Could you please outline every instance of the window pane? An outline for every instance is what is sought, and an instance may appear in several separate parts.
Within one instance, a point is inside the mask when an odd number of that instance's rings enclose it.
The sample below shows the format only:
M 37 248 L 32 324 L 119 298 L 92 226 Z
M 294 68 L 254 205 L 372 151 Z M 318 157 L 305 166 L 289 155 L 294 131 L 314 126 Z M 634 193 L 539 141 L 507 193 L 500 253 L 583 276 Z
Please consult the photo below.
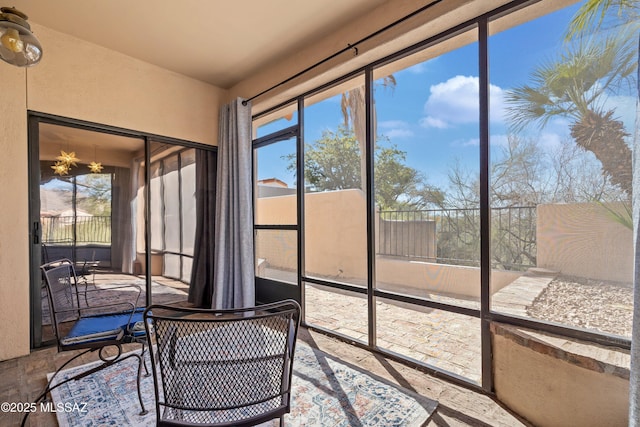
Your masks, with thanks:
M 196 158 L 196 150 L 192 149 L 181 153 L 181 200 L 182 224 L 182 253 L 188 255 L 193 255 L 194 249 L 196 230 Z
M 374 86 L 376 125 L 375 167 L 376 241 L 376 287 L 388 291 L 445 301 L 452 304 L 479 307 L 480 284 L 479 139 L 479 91 L 477 34 L 475 29 L 434 48 L 427 49 L 377 70 Z
M 255 206 L 255 224 L 266 225 L 297 225 L 297 202 L 295 173 L 296 161 L 296 138 L 290 138 L 254 150 L 254 176 L 257 177 L 255 193 L 256 197 Z
M 625 16 L 620 15 L 607 24 L 605 32 L 589 31 L 589 38 L 565 40 L 565 33 L 581 3 L 500 32 L 505 22 L 497 21 L 490 26 L 491 109 L 491 153 L 492 261 L 494 268 L 505 273 L 492 281 L 492 310 L 631 338 L 632 320 L 633 239 L 630 218 L 632 186 L 630 136 L 634 133 L 636 72 L 627 72 L 637 67 L 637 29 L 631 33 L 625 26 Z M 519 67 L 504 67 L 505 63 L 517 63 Z M 527 49 L 521 48 L 526 38 Z
M 162 276 L 180 280 L 181 276 L 180 261 L 181 256 L 177 255 L 166 253 L 163 258 L 163 269 Z
M 253 127 L 256 131 L 255 132 L 254 139 L 259 138 L 289 127 L 296 125 L 298 121 L 297 104 L 294 103 L 284 107 L 254 121 Z
M 361 76 L 305 101 L 305 163 L 304 167 L 305 181 L 305 267 L 307 276 L 365 286 L 367 278 L 366 233 L 366 198 L 363 190 L 365 182 L 363 178 L 365 133 L 364 108 L 364 78 Z M 346 118 L 340 105 L 346 105 Z
M 290 283 L 297 284 L 297 232 L 294 230 L 255 230 L 256 276 Z
M 153 162 L 150 166 L 150 206 L 149 217 L 151 236 L 151 250 L 153 251 L 162 252 L 164 248 L 163 239 L 163 208 L 162 185 L 162 166 L 161 162 Z
M 178 155 L 174 155 L 167 158 L 162 161 L 163 167 L 162 192 L 164 211 L 164 250 L 179 253 L 181 249 L 180 244 L 180 215 L 179 170 Z
M 481 354 L 480 319 L 460 314 L 440 310 L 409 305 L 382 298 L 377 298 L 376 310 L 377 322 L 377 342 L 378 346 L 415 360 L 466 378 L 480 384 L 481 374 Z
M 306 283 L 305 290 L 305 318 L 307 323 L 318 326 L 365 343 L 368 341 L 367 317 L 367 300 L 366 295 L 314 284 Z

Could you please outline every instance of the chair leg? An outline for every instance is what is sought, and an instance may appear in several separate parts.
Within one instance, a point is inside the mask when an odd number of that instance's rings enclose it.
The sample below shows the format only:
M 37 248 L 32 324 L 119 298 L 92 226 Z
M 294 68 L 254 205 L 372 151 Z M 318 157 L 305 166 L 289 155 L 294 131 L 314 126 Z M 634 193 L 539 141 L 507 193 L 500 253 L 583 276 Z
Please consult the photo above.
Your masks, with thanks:
M 145 353 L 145 343 L 143 340 L 142 345 L 142 349 L 141 354 L 142 362 L 144 367 L 145 373 L 145 377 L 149 377 L 151 375 L 148 369 L 146 364 Z
M 139 400 L 142 410 L 140 413 L 141 417 L 142 416 L 146 415 L 149 411 L 145 409 L 140 388 L 140 384 L 142 371 L 142 365 L 144 365 L 146 370 L 146 366 L 144 363 L 143 357 L 141 357 L 137 355 L 135 355 L 138 359 L 138 364 L 137 385 L 137 391 Z

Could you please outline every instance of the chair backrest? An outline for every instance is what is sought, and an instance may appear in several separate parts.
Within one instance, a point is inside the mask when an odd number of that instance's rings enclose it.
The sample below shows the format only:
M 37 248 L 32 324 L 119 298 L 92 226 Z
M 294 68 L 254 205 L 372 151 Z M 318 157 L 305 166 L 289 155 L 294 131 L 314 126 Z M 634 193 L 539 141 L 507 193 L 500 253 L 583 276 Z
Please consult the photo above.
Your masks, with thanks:
M 60 338 L 59 331 L 60 333 L 59 323 L 77 319 L 80 315 L 80 299 L 77 287 L 77 277 L 73 263 L 68 259 L 62 259 L 41 265 L 40 268 L 44 276 L 47 289 L 51 322 L 55 335 L 59 342 Z
M 41 249 L 42 263 L 45 264 L 64 259 L 74 260 L 74 248 L 71 240 L 61 240 L 59 241 L 41 241 Z
M 145 312 L 145 324 L 148 334 L 155 333 L 156 345 L 151 351 L 156 399 L 158 425 L 171 425 L 171 420 L 180 422 L 184 425 L 254 425 L 289 413 L 293 356 L 300 319 L 300 306 L 293 299 L 280 302 L 239 310 L 215 310 L 180 308 L 158 305 L 149 306 Z

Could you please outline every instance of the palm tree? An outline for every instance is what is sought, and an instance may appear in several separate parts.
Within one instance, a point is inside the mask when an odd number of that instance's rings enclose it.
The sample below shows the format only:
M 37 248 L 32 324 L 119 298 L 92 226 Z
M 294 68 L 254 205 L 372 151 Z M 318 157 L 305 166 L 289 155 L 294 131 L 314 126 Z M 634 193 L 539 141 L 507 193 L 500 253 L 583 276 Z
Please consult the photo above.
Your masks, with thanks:
M 341 106 L 345 128 L 350 130 L 352 126 L 359 145 L 360 155 L 360 168 L 362 188 L 364 190 L 366 171 L 366 117 L 365 86 L 359 86 L 342 94 L 341 101 Z M 384 87 L 394 88 L 397 82 L 392 74 L 383 78 L 381 84 Z M 373 108 L 373 114 L 374 132 L 373 130 L 374 143 L 372 148 L 375 152 L 376 124 L 375 105 Z
M 638 17 L 640 13 L 640 2 L 637 0 L 586 0 L 571 21 L 564 40 L 568 41 L 586 34 L 588 31 L 592 32 L 601 29 L 608 17 L 612 18 L 616 21 L 622 20 L 623 23 L 629 23 L 636 26 L 640 24 Z
M 554 118 L 562 117 L 571 119 L 571 135 L 579 146 L 593 153 L 600 162 L 604 174 L 609 177 L 611 182 L 617 185 L 630 197 L 632 193 L 632 176 L 631 151 L 625 140 L 626 134 L 622 121 L 615 116 L 615 110 L 608 110 L 605 105 L 606 96 L 618 85 L 626 80 L 632 82 L 637 64 L 635 47 L 630 38 L 618 35 L 599 39 L 592 38 L 579 40 L 576 45 L 569 45 L 557 60 L 542 65 L 531 74 L 531 84 L 518 87 L 507 92 L 506 100 L 510 107 L 507 112 L 507 116 L 514 130 L 520 130 L 529 124 L 536 123 L 542 127 Z

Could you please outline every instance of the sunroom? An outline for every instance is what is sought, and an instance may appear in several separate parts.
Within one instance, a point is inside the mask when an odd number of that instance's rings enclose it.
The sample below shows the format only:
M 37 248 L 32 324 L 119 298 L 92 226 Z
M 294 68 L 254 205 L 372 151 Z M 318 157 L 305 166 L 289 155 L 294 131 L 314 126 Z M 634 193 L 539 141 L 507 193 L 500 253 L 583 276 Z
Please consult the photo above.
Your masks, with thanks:
M 635 273 L 634 150 L 637 137 L 638 2 L 497 0 L 383 1 L 324 5 L 259 5 L 273 11 L 266 16 L 240 9 L 259 6 L 190 4 L 186 11 L 145 2 L 96 6 L 106 14 L 125 13 L 121 27 L 106 24 L 89 6 L 66 2 L 57 5 L 25 0 L 11 5 L 25 12 L 46 53 L 38 65 L 22 69 L 1 63 L 3 196 L 0 263 L 0 370 L 8 375 L 38 372 L 39 378 L 24 378 L 22 391 L 1 390 L 3 401 L 30 400 L 33 389 L 56 362 L 42 360 L 52 337 L 39 266 L 50 258 L 71 258 L 88 285 L 107 290 L 115 283 L 134 283 L 144 288 L 145 304 L 175 302 L 205 305 L 214 297 L 206 274 L 226 260 L 213 236 L 232 227 L 212 214 L 221 185 L 238 186 L 249 219 L 242 231 L 252 242 L 243 252 L 242 274 L 249 274 L 255 304 L 291 298 L 302 304 L 303 340 L 322 342 L 335 355 L 370 361 L 362 367 L 411 388 L 397 369 L 424 383 L 416 390 L 429 398 L 429 380 L 483 399 L 486 409 L 466 409 L 459 398 L 435 408 L 428 425 L 446 422 L 531 425 L 633 425 L 637 419 L 636 372 L 632 347 Z M 234 64 L 208 72 L 212 60 L 197 47 L 172 44 L 204 30 L 176 18 L 208 13 L 236 22 L 234 32 L 263 30 L 270 39 L 227 34 L 211 26 L 209 42 L 248 52 Z M 245 163 L 235 170 L 224 165 L 221 137 L 226 128 L 238 125 L 245 133 L 232 144 L 242 144 Z M 124 46 L 146 31 L 156 47 L 137 50 Z M 102 40 L 77 22 L 105 26 Z M 235 109 L 246 121 L 228 122 L 222 110 Z M 71 154 L 70 168 L 62 172 L 54 167 Z M 318 23 L 305 32 L 303 20 L 317 15 Z M 166 35 L 168 23 L 180 35 Z M 124 297 L 113 289 L 112 299 Z

